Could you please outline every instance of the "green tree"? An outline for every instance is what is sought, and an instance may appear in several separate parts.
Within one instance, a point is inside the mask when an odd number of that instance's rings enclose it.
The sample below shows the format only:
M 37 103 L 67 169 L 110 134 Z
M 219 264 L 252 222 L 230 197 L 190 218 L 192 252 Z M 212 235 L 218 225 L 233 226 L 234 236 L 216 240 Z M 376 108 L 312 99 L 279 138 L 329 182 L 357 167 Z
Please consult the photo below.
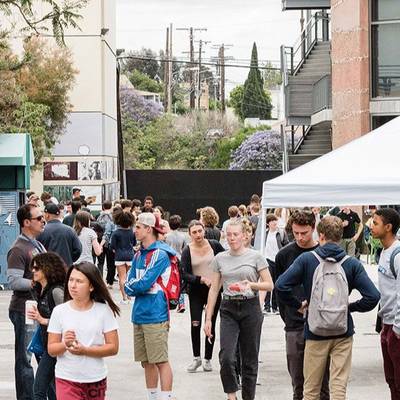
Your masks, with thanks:
M 9 69 L 0 70 L 0 79 L 2 86 L 0 93 L 0 133 L 16 133 L 29 132 L 32 137 L 36 165 L 41 164 L 43 157 L 51 155 L 51 151 L 60 136 L 65 131 L 68 115 L 71 109 L 68 96 L 74 82 L 76 71 L 73 66 L 72 57 L 68 49 L 64 47 L 50 48 L 42 39 L 33 37 L 24 43 L 24 59 L 29 54 L 29 62 L 20 66 L 15 70 Z M 1 40 L 0 45 L 0 64 L 18 64 L 18 59 L 11 51 L 6 40 Z
M 135 88 L 135 89 L 147 91 L 155 93 L 160 93 L 164 90 L 161 84 L 155 80 L 150 78 L 149 76 L 143 73 L 138 70 L 134 69 L 129 76 L 129 79 Z
M 234 151 L 251 135 L 258 130 L 258 128 L 244 127 L 235 133 L 232 137 L 228 137 L 222 138 L 217 141 L 216 145 L 215 154 L 210 162 L 210 168 L 221 169 L 228 169 L 231 162 L 231 158 Z
M 235 114 L 239 119 L 243 120 L 242 104 L 243 102 L 244 86 L 242 85 L 238 85 L 230 92 L 229 103 L 229 107 L 233 108 Z
M 124 60 L 122 66 L 123 72 L 127 73 L 131 73 L 136 70 L 148 76 L 149 78 L 154 79 L 158 76 L 160 80 L 164 78 L 160 70 L 160 64 L 157 60 L 157 54 L 152 50 L 148 48 L 143 47 L 141 50 L 137 50 L 128 52 L 127 56 Z
M 273 88 L 282 84 L 282 78 L 280 70 L 274 68 L 271 62 L 272 61 L 268 61 L 266 65 L 267 69 L 264 70 L 264 87 L 267 91 Z
M 247 80 L 245 81 L 243 93 L 242 110 L 243 118 L 252 118 L 269 119 L 271 116 L 271 110 L 272 108 L 271 101 L 268 95 L 264 90 L 264 84 L 258 65 L 258 57 L 256 43 L 253 44 L 250 68 Z
M 42 0 L 38 1 L 32 0 L 0 0 L 0 14 L 8 16 L 18 13 L 21 17 L 24 24 L 24 30 L 33 32 L 37 34 L 49 31 L 48 25 L 51 25 L 52 32 L 59 44 L 64 44 L 64 30 L 69 27 L 79 29 L 77 21 L 82 17 L 78 12 L 87 5 L 88 0 L 77 0 L 73 1 L 67 0 L 60 1 L 52 0 Z M 48 10 L 44 15 L 40 15 L 35 9 L 36 3 L 41 3 L 48 6 Z

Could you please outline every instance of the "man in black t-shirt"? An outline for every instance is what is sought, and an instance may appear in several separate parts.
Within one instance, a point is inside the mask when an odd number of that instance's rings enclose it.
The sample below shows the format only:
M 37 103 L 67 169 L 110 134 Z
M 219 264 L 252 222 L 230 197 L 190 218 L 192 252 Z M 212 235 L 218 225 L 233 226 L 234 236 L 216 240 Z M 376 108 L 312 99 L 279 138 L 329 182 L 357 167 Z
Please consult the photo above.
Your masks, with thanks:
M 305 341 L 304 338 L 304 316 L 295 309 L 282 304 L 278 296 L 279 313 L 285 325 L 286 350 L 288 371 L 291 377 L 293 390 L 293 400 L 303 400 L 303 389 L 304 381 L 303 368 Z M 295 210 L 290 217 L 289 221 L 295 241 L 282 248 L 277 254 L 275 259 L 276 271 L 276 279 L 286 271 L 296 259 L 300 255 L 305 252 L 312 251 L 318 247 L 318 243 L 313 238 L 313 234 L 315 227 L 315 216 L 312 211 L 300 210 Z M 321 389 L 320 400 L 329 400 L 329 383 L 328 376 L 329 368 L 327 368 Z M 299 286 L 293 289 L 294 295 L 301 301 L 305 300 L 305 294 L 303 286 Z
M 359 237 L 363 230 L 363 226 L 360 219 L 359 215 L 348 207 L 343 207 L 341 211 L 337 215 L 343 222 L 343 237 L 341 242 L 341 246 L 349 256 L 355 256 L 356 248 L 356 243 Z M 359 224 L 357 232 L 356 231 L 356 224 Z

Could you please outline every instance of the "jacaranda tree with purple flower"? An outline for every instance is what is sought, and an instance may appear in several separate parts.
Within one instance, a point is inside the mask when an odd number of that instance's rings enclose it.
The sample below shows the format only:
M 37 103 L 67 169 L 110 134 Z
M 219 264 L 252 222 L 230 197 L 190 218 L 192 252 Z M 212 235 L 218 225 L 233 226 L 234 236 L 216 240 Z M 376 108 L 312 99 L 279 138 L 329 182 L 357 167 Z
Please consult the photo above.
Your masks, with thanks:
M 261 170 L 280 169 L 282 161 L 281 140 L 279 132 L 268 130 L 264 130 L 255 133 L 247 139 L 233 152 L 229 169 L 234 170 Z
M 161 104 L 151 101 L 145 99 L 137 94 L 137 93 L 134 89 L 125 87 L 121 87 L 120 92 L 120 96 L 122 119 L 126 119 L 135 121 L 139 126 L 144 126 L 160 117 L 163 111 L 163 107 Z

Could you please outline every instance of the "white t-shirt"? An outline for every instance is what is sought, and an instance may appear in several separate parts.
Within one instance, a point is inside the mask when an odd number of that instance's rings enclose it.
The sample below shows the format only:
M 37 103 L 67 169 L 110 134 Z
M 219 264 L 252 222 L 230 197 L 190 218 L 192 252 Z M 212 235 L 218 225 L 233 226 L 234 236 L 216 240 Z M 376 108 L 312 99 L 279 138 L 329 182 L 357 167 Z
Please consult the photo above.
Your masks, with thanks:
M 82 311 L 74 310 L 71 306 L 69 301 L 55 307 L 53 311 L 49 322 L 48 329 L 48 333 L 63 334 L 66 330 L 71 330 L 75 331 L 77 340 L 84 346 L 104 345 L 104 333 L 118 329 L 118 324 L 112 311 L 107 304 L 95 302 L 90 310 Z M 97 382 L 103 379 L 107 376 L 107 368 L 104 362 L 103 358 L 98 358 L 71 354 L 68 350 L 62 355 L 57 357 L 57 361 L 55 369 L 55 377 L 75 382 L 84 383 Z
M 266 259 L 268 259 L 274 262 L 275 262 L 275 259 L 276 255 L 279 251 L 279 249 L 277 241 L 277 235 L 278 231 L 273 232 L 269 231 L 267 236 L 265 248 L 265 252 L 264 252 Z
M 93 245 L 92 246 L 93 240 L 97 240 L 97 235 L 93 229 L 84 226 L 79 236 L 79 239 L 82 245 L 82 251 L 79 259 L 74 263 L 77 264 L 81 262 L 89 262 L 93 263 L 92 249 Z

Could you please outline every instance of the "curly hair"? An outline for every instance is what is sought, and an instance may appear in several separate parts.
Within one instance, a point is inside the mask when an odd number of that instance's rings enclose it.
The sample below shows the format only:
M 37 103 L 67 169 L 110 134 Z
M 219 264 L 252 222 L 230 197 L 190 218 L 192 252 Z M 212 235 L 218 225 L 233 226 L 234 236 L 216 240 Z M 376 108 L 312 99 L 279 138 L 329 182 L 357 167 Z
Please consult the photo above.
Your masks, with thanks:
M 315 227 L 316 221 L 315 215 L 312 211 L 303 209 L 297 209 L 292 212 L 292 213 L 289 218 L 287 226 L 290 230 L 293 224 L 304 226 L 308 225 L 312 227 Z
M 206 227 L 213 227 L 217 225 L 219 221 L 219 216 L 215 209 L 212 207 L 208 206 L 201 209 L 201 219 L 205 226 Z
M 129 228 L 133 226 L 135 224 L 136 220 L 134 215 L 129 211 L 125 211 L 122 209 L 117 209 L 113 214 L 113 218 L 115 223 L 123 228 Z
M 30 265 L 31 270 L 35 267 L 42 271 L 49 285 L 64 285 L 66 276 L 66 272 L 67 268 L 62 258 L 57 254 L 53 252 L 48 252 L 35 255 L 32 259 Z

